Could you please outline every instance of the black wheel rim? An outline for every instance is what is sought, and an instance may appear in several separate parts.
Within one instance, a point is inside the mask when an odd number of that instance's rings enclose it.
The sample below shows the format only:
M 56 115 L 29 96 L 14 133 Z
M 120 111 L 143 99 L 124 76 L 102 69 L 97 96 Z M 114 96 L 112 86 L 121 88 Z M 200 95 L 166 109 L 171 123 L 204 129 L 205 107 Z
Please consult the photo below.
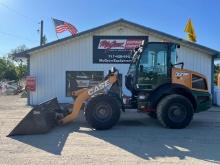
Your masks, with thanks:
M 187 115 L 187 110 L 185 106 L 181 104 L 175 103 L 171 105 L 168 110 L 168 116 L 170 120 L 176 123 L 180 123 L 184 121 L 186 119 Z
M 107 103 L 98 103 L 95 108 L 94 115 L 95 119 L 102 122 L 107 121 L 111 118 L 112 114 L 112 110 L 111 106 Z

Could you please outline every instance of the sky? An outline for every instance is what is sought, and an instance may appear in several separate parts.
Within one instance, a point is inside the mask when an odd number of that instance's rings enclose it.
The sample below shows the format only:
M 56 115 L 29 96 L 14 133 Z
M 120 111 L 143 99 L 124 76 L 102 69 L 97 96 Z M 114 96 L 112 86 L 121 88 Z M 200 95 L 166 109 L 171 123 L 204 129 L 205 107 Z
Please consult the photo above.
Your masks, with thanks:
M 81 32 L 122 18 L 132 22 L 140 24 L 181 38 L 186 38 L 186 34 L 184 30 L 188 18 L 191 18 L 197 35 L 197 43 L 220 51 L 220 0 L 105 0 L 53 0 L 0 0 L 0 57 L 6 55 L 12 49 L 24 44 L 29 48 L 39 46 L 39 41 L 40 35 L 37 31 L 40 26 L 39 21 L 44 20 L 44 34 L 46 35 L 48 42 L 57 40 L 53 22 L 52 22 L 51 17 L 66 21 L 76 26 L 79 32 Z M 71 35 L 67 32 L 66 32 L 62 34 L 58 34 L 59 39 Z

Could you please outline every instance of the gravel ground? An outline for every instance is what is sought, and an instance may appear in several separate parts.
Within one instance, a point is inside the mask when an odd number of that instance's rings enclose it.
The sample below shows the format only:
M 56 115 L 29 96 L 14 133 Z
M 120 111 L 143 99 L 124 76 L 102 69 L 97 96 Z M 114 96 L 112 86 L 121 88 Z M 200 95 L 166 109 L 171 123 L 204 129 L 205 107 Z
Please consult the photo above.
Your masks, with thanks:
M 193 121 L 190 126 L 185 129 L 177 130 L 166 129 L 160 126 L 157 120 L 150 119 L 147 115 L 130 111 L 122 114 L 120 121 L 113 129 L 105 131 L 96 131 L 91 129 L 86 122 L 82 114 L 75 122 L 66 126 L 56 127 L 49 133 L 41 135 L 36 135 L 9 137 L 5 137 L 30 110 L 32 108 L 25 105 L 26 99 L 19 98 L 19 96 L 0 96 L 0 165 L 11 164 L 15 165 L 32 164 L 95 164 L 115 164 L 119 165 L 128 164 L 179 164 L 220 164 L 220 108 L 214 107 L 207 112 L 196 114 Z

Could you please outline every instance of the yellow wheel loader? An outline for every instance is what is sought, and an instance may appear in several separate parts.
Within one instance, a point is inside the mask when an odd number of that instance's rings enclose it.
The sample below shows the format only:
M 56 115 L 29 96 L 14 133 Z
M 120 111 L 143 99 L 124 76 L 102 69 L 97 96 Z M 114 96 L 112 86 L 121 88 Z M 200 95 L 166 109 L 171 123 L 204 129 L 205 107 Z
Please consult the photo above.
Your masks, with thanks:
M 184 128 L 189 125 L 193 117 L 193 114 L 209 109 L 211 105 L 211 96 L 208 89 L 208 85 L 206 77 L 203 75 L 189 70 L 183 69 L 184 63 L 176 63 L 177 59 L 177 50 L 180 46 L 178 44 L 165 42 L 154 42 L 144 43 L 133 51 L 133 57 L 126 76 L 125 77 L 125 85 L 127 89 L 131 91 L 132 97 L 124 97 L 119 80 L 119 71 L 115 68 L 111 69 L 103 82 L 91 88 L 86 88 L 71 92 L 75 100 L 71 111 L 60 108 L 56 99 L 53 99 L 42 104 L 32 110 L 15 128 L 9 135 L 10 136 L 22 134 L 34 134 L 47 132 L 58 123 L 62 125 L 73 122 L 78 117 L 80 110 L 84 110 L 85 117 L 88 123 L 94 128 L 98 130 L 108 129 L 114 126 L 119 120 L 121 111 L 126 111 L 126 109 L 135 109 L 141 112 L 146 113 L 151 117 L 156 119 L 165 127 L 177 129 Z

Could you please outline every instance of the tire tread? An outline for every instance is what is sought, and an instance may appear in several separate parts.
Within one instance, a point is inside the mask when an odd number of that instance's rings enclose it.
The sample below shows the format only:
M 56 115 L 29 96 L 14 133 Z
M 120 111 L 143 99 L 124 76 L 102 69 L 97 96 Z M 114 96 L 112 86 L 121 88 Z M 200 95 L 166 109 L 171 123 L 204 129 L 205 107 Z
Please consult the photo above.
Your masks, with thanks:
M 191 108 L 191 110 L 193 111 L 193 106 L 192 105 L 190 101 L 185 97 L 181 95 L 177 94 L 173 94 L 169 95 L 164 97 L 166 98 L 164 98 L 158 103 L 157 108 L 157 116 L 158 120 L 164 127 L 175 128 L 175 126 L 170 126 L 166 123 L 165 122 L 163 116 L 164 106 L 165 108 L 166 104 L 175 98 L 179 98 L 180 100 L 180 98 L 187 102 L 188 102 L 188 103 Z M 192 115 L 191 117 L 190 115 L 191 119 L 188 119 L 191 121 L 193 116 L 193 112 L 192 113 Z M 179 128 L 185 128 L 190 122 L 188 124 L 182 127 Z

